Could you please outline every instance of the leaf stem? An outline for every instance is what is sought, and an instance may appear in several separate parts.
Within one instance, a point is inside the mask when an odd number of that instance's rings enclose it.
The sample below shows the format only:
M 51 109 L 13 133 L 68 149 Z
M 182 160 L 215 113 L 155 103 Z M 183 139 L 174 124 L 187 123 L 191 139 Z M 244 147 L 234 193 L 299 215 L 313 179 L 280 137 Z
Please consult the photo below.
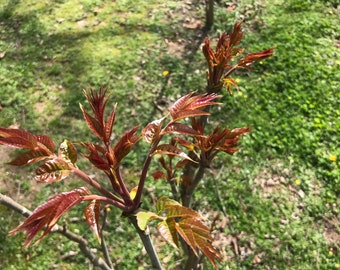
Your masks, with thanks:
M 142 193 L 146 179 L 146 178 L 151 161 L 152 157 L 152 154 L 155 150 L 157 146 L 161 140 L 163 136 L 164 135 L 160 135 L 152 144 L 152 145 L 149 150 L 147 157 L 145 160 L 143 167 L 138 185 L 138 189 L 137 190 L 136 195 L 133 201 L 136 208 L 136 209 L 139 207 L 141 200 Z
M 119 169 L 118 167 L 118 169 L 113 171 L 114 175 L 118 182 L 120 186 L 122 194 L 121 195 L 126 205 L 131 207 L 132 206 L 134 205 L 133 200 L 132 200 L 129 192 L 122 178 L 121 173 Z
M 107 197 L 112 199 L 113 200 L 118 202 L 119 203 L 124 204 L 124 201 L 120 198 L 114 194 L 110 192 L 106 189 L 101 186 L 98 182 L 94 180 L 85 173 L 77 168 L 73 166 L 69 165 L 72 171 L 79 177 L 94 188 Z
M 83 197 L 83 200 L 87 200 L 85 201 L 92 200 L 97 200 L 103 202 L 105 202 L 114 206 L 124 211 L 130 211 L 131 209 L 132 208 L 127 206 L 123 203 L 118 202 L 115 200 L 111 199 L 104 196 L 100 196 L 96 195 L 92 194 L 94 195 L 88 195 Z

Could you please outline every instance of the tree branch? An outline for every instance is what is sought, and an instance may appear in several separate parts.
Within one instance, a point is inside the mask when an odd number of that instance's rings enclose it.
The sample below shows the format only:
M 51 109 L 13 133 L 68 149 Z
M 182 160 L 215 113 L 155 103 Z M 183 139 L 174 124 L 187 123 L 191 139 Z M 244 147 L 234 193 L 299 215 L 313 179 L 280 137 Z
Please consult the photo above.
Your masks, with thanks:
M 129 218 L 131 222 L 134 226 L 139 235 L 140 239 L 141 239 L 146 250 L 151 260 L 153 269 L 156 270 L 161 270 L 163 269 L 157 254 L 151 241 L 151 239 L 149 233 L 140 229 L 137 223 L 137 221 L 136 216 L 129 216 Z

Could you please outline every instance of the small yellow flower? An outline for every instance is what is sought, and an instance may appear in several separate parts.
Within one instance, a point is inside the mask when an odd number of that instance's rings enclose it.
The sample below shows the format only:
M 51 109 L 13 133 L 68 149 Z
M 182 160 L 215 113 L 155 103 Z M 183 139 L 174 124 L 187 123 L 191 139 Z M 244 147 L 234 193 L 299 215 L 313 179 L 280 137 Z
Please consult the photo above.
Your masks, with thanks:
M 262 65 L 264 63 L 261 61 L 258 63 Z
M 238 96 L 242 96 L 244 94 L 240 91 L 238 91 Z
M 340 264 L 338 263 L 336 263 L 335 266 L 335 268 L 340 268 Z
M 296 178 L 295 183 L 296 185 L 300 185 L 301 184 L 301 180 L 297 179 Z
M 164 70 L 162 73 L 163 76 L 167 76 L 169 73 L 169 71 L 168 70 Z
M 329 250 L 329 256 L 333 256 L 334 254 L 332 250 Z
M 334 155 L 330 155 L 329 158 L 330 161 L 335 162 L 337 159 L 338 158 Z
M 238 83 L 242 80 L 239 78 L 237 78 L 234 80 Z

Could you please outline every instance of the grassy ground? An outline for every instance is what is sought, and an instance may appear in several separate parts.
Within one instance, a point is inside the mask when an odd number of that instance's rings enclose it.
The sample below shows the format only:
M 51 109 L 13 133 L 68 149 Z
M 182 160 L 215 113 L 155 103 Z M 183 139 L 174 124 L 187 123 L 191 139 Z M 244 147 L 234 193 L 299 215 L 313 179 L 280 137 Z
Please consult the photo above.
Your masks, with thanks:
M 235 20 L 243 20 L 246 37 L 242 44 L 248 51 L 256 51 L 275 46 L 275 56 L 258 64 L 253 72 L 238 72 L 235 77 L 241 86 L 231 96 L 225 93 L 221 110 L 212 113 L 223 123 L 231 127 L 250 126 L 254 132 L 242 140 L 242 151 L 233 157 L 220 156 L 195 196 L 195 207 L 203 210 L 210 220 L 219 212 L 214 234 L 225 258 L 220 269 L 340 269 L 339 252 L 340 239 L 339 232 L 339 132 L 340 30 L 339 9 L 335 1 L 279 0 L 240 1 L 220 1 L 215 10 L 215 27 L 208 35 L 215 39 L 221 31 L 230 30 Z M 4 1 L 0 1 L 0 127 L 13 126 L 51 135 L 57 141 L 67 138 L 74 140 L 89 140 L 90 136 L 82 120 L 78 103 L 85 103 L 81 89 L 108 85 L 119 112 L 115 128 L 117 135 L 137 124 L 143 125 L 161 115 L 157 108 L 166 108 L 178 95 L 204 88 L 205 65 L 199 48 L 204 38 L 204 1 L 132 1 L 128 0 L 110 1 L 88 0 L 52 1 Z M 22 235 L 8 239 L 6 233 L 23 219 L 0 205 L 0 269 L 82 269 L 89 264 L 81 255 L 73 254 L 78 248 L 56 235 L 51 236 L 38 245 L 25 250 L 21 249 Z M 0 171 L 0 189 L 32 209 L 52 194 L 82 185 L 77 180 L 44 187 L 27 178 L 27 171 L 4 167 Z M 144 254 L 140 252 L 142 245 L 124 220 L 112 218 L 108 230 L 114 230 L 113 237 L 107 237 L 116 269 L 149 269 Z M 181 262 L 180 254 L 160 243 L 160 256 L 172 269 Z M 91 237 L 91 245 L 96 248 L 96 242 L 83 222 L 70 222 L 71 228 Z M 159 197 L 170 192 L 160 183 L 154 183 L 150 178 L 149 192 Z M 138 146 L 138 153 L 132 153 L 125 165 L 142 163 L 143 146 Z M 9 159 L 8 151 L 0 147 L 2 164 Z M 132 184 L 137 175 L 125 170 Z M 70 213 L 67 220 L 81 212 L 79 207 Z M 119 216 L 119 211 L 112 210 L 112 217 Z

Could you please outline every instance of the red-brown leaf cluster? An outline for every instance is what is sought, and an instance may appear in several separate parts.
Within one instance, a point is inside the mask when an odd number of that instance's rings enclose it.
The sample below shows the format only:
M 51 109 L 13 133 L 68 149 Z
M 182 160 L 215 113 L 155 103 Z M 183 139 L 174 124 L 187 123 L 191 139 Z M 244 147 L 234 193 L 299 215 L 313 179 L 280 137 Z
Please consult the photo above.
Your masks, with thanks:
M 57 195 L 44 203 L 34 210 L 32 214 L 20 225 L 16 228 L 9 232 L 10 236 L 20 231 L 25 231 L 27 235 L 27 238 L 24 244 L 25 248 L 32 242 L 33 238 L 37 235 L 40 230 L 44 230 L 44 233 L 37 239 L 37 243 L 45 236 L 49 233 L 62 215 L 75 205 L 81 202 L 86 195 L 90 194 L 89 190 L 84 187 L 78 188 L 69 192 L 65 192 Z
M 222 33 L 217 43 L 215 51 L 212 49 L 208 38 L 206 39 L 202 50 L 208 64 L 207 79 L 207 93 L 219 93 L 224 85 L 230 93 L 232 86 L 238 87 L 236 81 L 229 77 L 237 68 L 250 68 L 250 65 L 254 62 L 268 57 L 273 54 L 273 49 L 268 49 L 261 52 L 251 53 L 246 54 L 246 56 L 242 58 L 238 62 L 234 63 L 236 57 L 240 56 L 244 49 L 236 46 L 239 45 L 243 37 L 243 33 L 241 30 L 242 23 L 238 21 L 230 34 Z

